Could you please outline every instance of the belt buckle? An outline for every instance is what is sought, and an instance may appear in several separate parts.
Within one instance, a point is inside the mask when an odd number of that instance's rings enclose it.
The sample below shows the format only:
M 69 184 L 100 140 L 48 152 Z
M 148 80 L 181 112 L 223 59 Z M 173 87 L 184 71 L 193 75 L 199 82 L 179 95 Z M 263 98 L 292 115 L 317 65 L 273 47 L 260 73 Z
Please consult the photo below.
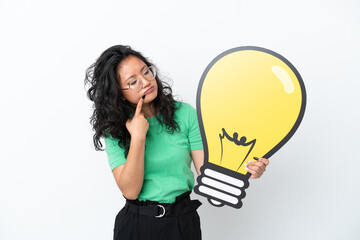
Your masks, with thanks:
M 166 212 L 165 208 L 163 207 L 165 206 L 159 205 L 156 206 L 160 207 L 163 211 L 164 212 L 156 216 L 154 217 L 156 218 L 160 218 L 164 216 Z

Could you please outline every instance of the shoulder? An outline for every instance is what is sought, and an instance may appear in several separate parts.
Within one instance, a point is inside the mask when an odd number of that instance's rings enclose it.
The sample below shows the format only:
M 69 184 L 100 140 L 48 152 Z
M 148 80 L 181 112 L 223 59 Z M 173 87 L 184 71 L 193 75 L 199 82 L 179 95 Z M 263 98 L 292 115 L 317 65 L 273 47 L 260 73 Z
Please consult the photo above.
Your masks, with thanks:
M 192 119 L 196 118 L 197 113 L 196 112 L 195 108 L 188 103 L 184 102 L 176 102 L 175 107 L 175 113 L 174 115 L 176 120 L 179 121 L 184 121 L 188 122 L 193 120 Z
M 103 137 L 104 139 L 105 145 L 107 148 L 111 146 L 118 146 L 119 139 L 115 138 L 110 135 L 105 136 Z
M 118 143 L 120 139 L 115 137 L 113 137 L 108 128 L 106 129 L 105 129 L 103 137 L 106 147 L 114 146 L 118 146 Z
M 176 101 L 175 104 L 175 111 L 184 113 L 187 112 L 191 111 L 195 111 L 195 108 L 189 104 L 190 103 Z

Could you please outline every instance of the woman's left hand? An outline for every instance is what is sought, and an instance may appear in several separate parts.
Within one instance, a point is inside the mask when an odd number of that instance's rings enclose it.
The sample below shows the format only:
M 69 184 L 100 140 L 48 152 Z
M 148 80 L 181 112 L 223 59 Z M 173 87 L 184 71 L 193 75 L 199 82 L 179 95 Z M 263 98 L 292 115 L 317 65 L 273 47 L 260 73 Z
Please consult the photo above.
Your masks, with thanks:
M 244 164 L 246 170 L 251 173 L 251 179 L 255 179 L 261 177 L 261 176 L 266 170 L 267 165 L 269 164 L 269 160 L 265 158 L 260 158 L 256 161 L 250 161 L 252 160 L 247 161 L 247 164 Z

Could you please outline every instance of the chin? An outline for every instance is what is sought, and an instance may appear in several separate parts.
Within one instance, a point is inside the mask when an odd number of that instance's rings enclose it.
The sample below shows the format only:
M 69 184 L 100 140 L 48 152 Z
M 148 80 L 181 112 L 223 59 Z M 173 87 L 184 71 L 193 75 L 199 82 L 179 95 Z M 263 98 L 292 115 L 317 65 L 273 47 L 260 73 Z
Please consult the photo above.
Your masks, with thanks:
M 152 93 L 146 94 L 145 100 L 145 103 L 149 103 L 153 101 L 157 96 L 158 94 L 157 90 L 155 91 L 150 92 Z

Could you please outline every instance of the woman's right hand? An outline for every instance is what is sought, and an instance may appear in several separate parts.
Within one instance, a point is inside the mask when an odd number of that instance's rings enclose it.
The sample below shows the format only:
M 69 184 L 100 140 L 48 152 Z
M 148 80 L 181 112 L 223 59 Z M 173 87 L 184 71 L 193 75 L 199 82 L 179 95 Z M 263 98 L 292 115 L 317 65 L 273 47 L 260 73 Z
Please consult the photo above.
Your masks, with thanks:
M 132 119 L 128 119 L 126 123 L 126 127 L 130 134 L 132 138 L 142 139 L 146 139 L 146 134 L 149 128 L 149 124 L 143 113 L 141 112 L 144 99 L 142 98 L 141 97 L 139 101 L 138 101 L 135 113 Z
M 128 154 L 125 163 L 113 169 L 113 174 L 117 184 L 125 198 L 133 200 L 137 199 L 138 196 L 141 191 L 144 179 L 144 160 L 145 146 L 146 134 L 149 128 L 149 124 L 142 111 L 144 99 L 141 97 L 137 104 L 135 112 L 133 118 L 126 121 L 126 127 L 131 135 L 131 140 Z

